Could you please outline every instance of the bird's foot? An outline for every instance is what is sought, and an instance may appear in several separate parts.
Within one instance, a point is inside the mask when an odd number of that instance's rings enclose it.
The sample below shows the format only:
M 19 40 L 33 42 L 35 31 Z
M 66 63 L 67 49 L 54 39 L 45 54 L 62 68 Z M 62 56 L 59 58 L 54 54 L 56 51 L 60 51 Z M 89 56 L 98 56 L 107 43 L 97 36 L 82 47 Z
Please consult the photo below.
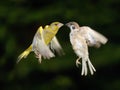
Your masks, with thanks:
M 41 54 L 36 54 L 36 58 L 38 58 L 40 64 L 42 61 L 42 60 L 41 56 L 42 58 Z
M 80 56 L 76 61 L 76 65 L 78 68 L 80 63 L 81 64 L 79 60 L 80 60 Z

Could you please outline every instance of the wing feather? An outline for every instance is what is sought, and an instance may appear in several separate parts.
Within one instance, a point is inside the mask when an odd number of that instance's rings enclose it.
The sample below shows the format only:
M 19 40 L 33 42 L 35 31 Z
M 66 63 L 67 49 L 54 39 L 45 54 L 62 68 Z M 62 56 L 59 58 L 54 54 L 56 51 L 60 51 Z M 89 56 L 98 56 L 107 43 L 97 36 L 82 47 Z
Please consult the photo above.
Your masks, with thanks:
M 44 29 L 42 34 L 43 36 L 43 38 L 46 44 L 48 45 L 51 41 L 52 39 L 55 35 L 55 34 L 49 25 L 47 25 Z
M 102 44 L 106 44 L 106 43 L 108 40 L 106 37 L 94 30 L 87 26 L 82 26 L 81 28 L 80 26 L 80 30 L 81 36 L 83 36 L 85 38 L 88 45 L 89 46 L 101 47 L 99 46 Z
M 57 54 L 61 56 L 62 55 L 64 55 L 64 52 L 59 42 L 60 41 L 58 41 L 56 36 L 55 35 L 50 44 L 50 47 L 52 50 L 57 52 Z
M 44 58 L 47 59 L 45 58 L 50 59 L 52 57 L 54 57 L 54 55 L 47 45 L 45 43 L 43 37 L 43 33 L 42 35 L 43 31 L 43 28 L 42 28 L 38 29 L 38 30 L 35 35 L 33 41 L 32 45 L 33 47 L 33 51 L 37 54 L 42 54 L 40 55 L 44 57 L 42 58 Z

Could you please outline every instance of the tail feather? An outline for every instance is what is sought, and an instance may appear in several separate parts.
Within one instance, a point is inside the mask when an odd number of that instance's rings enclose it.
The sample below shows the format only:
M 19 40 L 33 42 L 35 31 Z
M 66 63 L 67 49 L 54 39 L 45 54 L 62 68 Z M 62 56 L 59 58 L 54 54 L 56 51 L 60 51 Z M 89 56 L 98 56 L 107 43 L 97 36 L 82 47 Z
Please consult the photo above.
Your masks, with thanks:
M 28 55 L 32 50 L 32 45 L 30 45 L 25 51 L 18 56 L 17 64 L 22 58 L 26 58 Z
M 91 75 L 93 75 L 96 70 L 89 59 L 88 60 L 88 65 Z
M 85 75 L 86 76 L 88 71 L 87 68 L 87 64 L 88 62 L 88 66 L 91 74 L 92 76 L 96 70 L 92 64 L 89 58 L 82 58 L 82 70 L 81 75 Z
M 86 77 L 87 73 L 87 69 L 86 60 L 82 60 L 82 70 L 81 75 L 85 75 Z

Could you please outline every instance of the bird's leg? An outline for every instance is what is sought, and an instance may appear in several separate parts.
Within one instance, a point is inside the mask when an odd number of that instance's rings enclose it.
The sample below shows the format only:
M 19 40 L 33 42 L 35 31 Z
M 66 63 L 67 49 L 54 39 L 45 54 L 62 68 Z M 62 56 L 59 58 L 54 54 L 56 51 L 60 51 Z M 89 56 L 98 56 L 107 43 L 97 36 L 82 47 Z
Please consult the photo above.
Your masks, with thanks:
M 38 58 L 40 63 L 41 63 L 42 59 L 42 57 L 40 53 L 39 52 L 35 52 L 36 58 Z
M 40 63 L 42 62 L 42 58 L 40 57 L 42 57 L 40 53 L 38 58 Z
M 76 61 L 76 65 L 78 68 L 80 63 L 81 64 L 79 60 L 80 60 L 80 56 Z

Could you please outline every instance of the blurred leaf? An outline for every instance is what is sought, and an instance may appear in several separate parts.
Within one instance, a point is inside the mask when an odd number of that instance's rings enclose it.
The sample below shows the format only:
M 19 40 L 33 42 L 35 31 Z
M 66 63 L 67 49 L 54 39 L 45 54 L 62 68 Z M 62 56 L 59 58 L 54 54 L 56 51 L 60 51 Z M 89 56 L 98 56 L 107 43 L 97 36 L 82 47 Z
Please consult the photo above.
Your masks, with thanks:
M 14 42 L 16 42 L 14 38 L 12 37 L 11 37 L 7 40 L 6 47 L 6 53 L 9 55 L 13 55 L 13 54 L 16 49 L 16 43 Z
M 4 40 L 5 37 L 6 39 L 5 35 L 6 37 L 6 33 L 7 31 L 5 26 L 1 26 L 0 29 L 0 40 Z

